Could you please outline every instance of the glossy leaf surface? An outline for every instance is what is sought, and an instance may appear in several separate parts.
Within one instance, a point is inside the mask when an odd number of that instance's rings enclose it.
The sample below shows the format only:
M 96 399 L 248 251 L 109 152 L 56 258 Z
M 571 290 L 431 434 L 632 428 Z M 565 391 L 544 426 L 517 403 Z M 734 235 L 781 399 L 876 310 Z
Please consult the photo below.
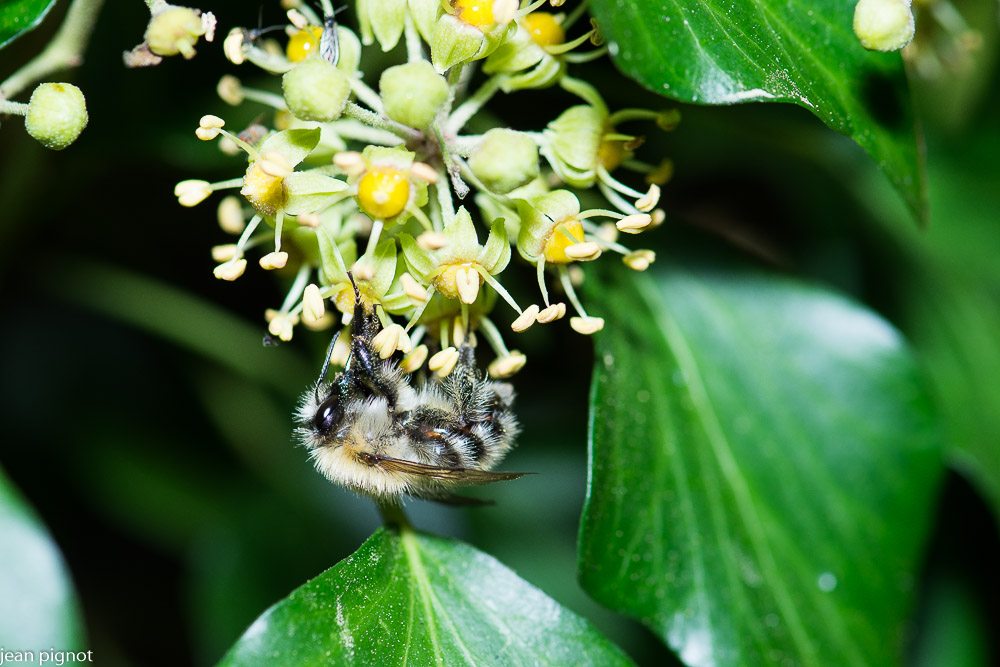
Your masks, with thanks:
M 62 650 L 78 650 L 82 648 L 83 632 L 75 592 L 59 548 L 20 494 L 0 470 L 0 646 L 9 651 L 32 651 L 47 650 L 54 646 Z
M 581 581 L 597 601 L 642 620 L 691 665 L 797 664 L 893 664 L 899 659 L 916 568 L 929 524 L 941 468 L 938 425 L 909 353 L 896 331 L 872 313 L 829 292 L 751 270 L 671 267 L 652 276 L 630 275 L 600 296 L 595 286 L 592 310 L 606 317 L 609 324 L 597 338 L 591 433 L 592 477 L 580 535 Z M 615 281 L 608 275 L 594 284 Z
M 32 30 L 38 26 L 57 0 L 6 0 L 0 4 L 0 48 L 2 48 L 21 35 Z
M 587 665 L 631 664 L 625 656 L 583 619 L 566 610 L 491 557 L 458 541 L 417 533 L 410 529 L 398 531 L 382 528 L 366 541 L 356 553 L 293 592 L 262 615 L 246 632 L 222 661 L 222 665 L 283 665 L 296 666 L 340 664 L 403 665 Z
M 732 104 L 753 101 L 790 102 L 808 109 L 828 126 L 854 139 L 884 170 L 915 216 L 922 219 L 926 216 L 922 166 L 915 121 L 900 55 L 870 52 L 862 48 L 852 30 L 854 2 L 850 0 L 804 0 L 792 4 L 776 0 L 697 0 L 693 2 L 652 2 L 648 0 L 593 0 L 589 6 L 598 20 L 616 63 L 626 74 L 654 92 L 684 102 L 704 104 Z

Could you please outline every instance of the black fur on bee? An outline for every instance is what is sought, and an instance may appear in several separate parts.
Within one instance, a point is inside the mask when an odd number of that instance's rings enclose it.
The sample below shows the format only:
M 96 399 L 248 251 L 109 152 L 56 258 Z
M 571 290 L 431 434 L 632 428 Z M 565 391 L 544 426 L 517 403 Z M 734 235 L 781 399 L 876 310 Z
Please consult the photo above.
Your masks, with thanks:
M 299 411 L 297 435 L 309 450 L 318 469 L 328 478 L 358 492 L 382 498 L 403 495 L 449 500 L 452 487 L 515 479 L 524 473 L 490 473 L 510 449 L 519 430 L 512 408 L 514 393 L 510 384 L 483 378 L 475 367 L 475 348 L 467 342 L 461 345 L 457 365 L 444 381 L 426 381 L 414 388 L 394 358 L 380 359 L 371 342 L 382 326 L 374 310 L 367 310 L 355 285 L 355 304 L 350 353 L 345 368 L 330 382 L 325 382 L 328 360 L 315 387 L 304 395 Z

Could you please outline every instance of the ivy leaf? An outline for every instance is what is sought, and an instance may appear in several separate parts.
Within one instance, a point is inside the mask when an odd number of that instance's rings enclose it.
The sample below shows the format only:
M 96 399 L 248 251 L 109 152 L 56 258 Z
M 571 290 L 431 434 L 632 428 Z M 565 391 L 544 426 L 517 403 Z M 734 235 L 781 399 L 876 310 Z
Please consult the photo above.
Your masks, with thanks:
M 415 664 L 422 665 L 497 664 L 608 665 L 631 664 L 624 654 L 581 618 L 562 607 L 489 556 L 457 541 L 418 533 L 407 527 L 399 531 L 382 528 L 364 543 L 356 553 L 304 585 L 260 616 L 225 656 L 221 665 L 307 666 L 337 664 Z
M 0 635 L 0 646 L 10 650 L 36 650 L 55 646 L 63 650 L 77 650 L 83 645 L 83 633 L 78 604 L 69 575 L 58 548 L 35 514 L 0 470 L 0 553 Z
M 20 36 L 36 28 L 55 4 L 56 0 L 5 0 L 0 6 L 0 50 Z
M 895 330 L 872 313 L 830 292 L 750 270 L 670 267 L 651 278 L 643 274 L 612 283 L 592 307 L 609 322 L 597 339 L 591 418 L 591 478 L 579 542 L 581 582 L 595 600 L 646 623 L 689 665 L 822 664 L 834 655 L 839 664 L 892 664 L 899 662 L 914 573 L 928 529 L 942 468 L 938 423 L 909 351 Z
M 854 0 L 802 0 L 791 5 L 783 0 L 700 0 L 662 3 L 639 0 L 592 0 L 589 6 L 599 22 L 617 65 L 629 76 L 656 93 L 684 102 L 707 104 L 732 104 L 750 101 L 790 102 L 806 108 L 831 128 L 854 139 L 879 164 L 903 198 L 912 214 L 923 222 L 927 216 L 923 163 L 901 55 L 865 51 L 852 31 Z

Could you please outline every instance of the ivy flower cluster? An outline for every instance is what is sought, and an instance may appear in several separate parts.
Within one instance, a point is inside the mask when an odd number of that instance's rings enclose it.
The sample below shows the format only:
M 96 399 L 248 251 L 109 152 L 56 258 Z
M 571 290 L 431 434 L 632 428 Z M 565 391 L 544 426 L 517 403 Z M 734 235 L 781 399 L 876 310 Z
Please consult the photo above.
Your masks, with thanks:
M 205 115 L 195 135 L 247 160 L 244 174 L 218 184 L 192 179 L 177 184 L 175 192 L 182 206 L 196 206 L 218 190 L 239 190 L 218 202 L 218 223 L 237 240 L 213 248 L 216 278 L 233 282 L 246 272 L 251 250 L 263 270 L 281 270 L 295 276 L 283 304 L 267 311 L 269 332 L 288 341 L 299 324 L 315 329 L 350 324 L 356 283 L 365 304 L 377 312 L 384 327 L 374 343 L 383 359 L 400 351 L 406 373 L 424 367 L 444 378 L 456 364 L 459 344 L 469 335 L 482 335 L 496 355 L 488 370 L 493 377 L 509 377 L 525 365 L 526 357 L 504 341 L 538 323 L 550 324 L 570 313 L 569 326 L 583 335 L 601 330 L 605 320 L 587 311 L 576 291 L 584 273 L 578 266 L 612 252 L 632 270 L 643 271 L 656 259 L 653 251 L 625 246 L 618 236 L 639 234 L 663 222 L 658 186 L 670 177 L 670 163 L 648 164 L 634 158 L 643 137 L 621 128 L 641 123 L 670 131 L 680 120 L 676 111 L 610 110 L 593 86 L 569 75 L 569 67 L 605 54 L 595 27 L 566 38 L 583 16 L 583 3 L 567 12 L 542 11 L 564 3 L 554 0 L 358 0 L 354 5 L 361 35 L 335 22 L 330 0 L 323 0 L 323 17 L 305 3 L 283 0 L 289 23 L 279 32 L 233 28 L 223 42 L 226 56 L 234 65 L 250 64 L 281 77 L 281 93 L 244 86 L 237 77 L 225 75 L 217 89 L 225 103 L 259 105 L 270 122 L 231 133 L 222 117 Z M 560 85 L 580 102 L 541 119 L 542 132 L 492 127 L 481 112 L 495 95 Z M 500 280 L 511 261 L 534 265 L 539 292 L 535 298 L 515 297 Z M 375 88 L 364 81 L 363 57 L 376 45 L 387 53 L 403 41 L 407 61 L 382 70 Z M 345 362 L 349 339 L 345 328 L 333 349 L 332 362 Z M 595 201 L 597 194 L 605 205 L 586 209 L 580 200 Z M 625 171 L 635 172 L 631 186 L 618 176 Z M 486 128 L 478 135 L 466 127 Z

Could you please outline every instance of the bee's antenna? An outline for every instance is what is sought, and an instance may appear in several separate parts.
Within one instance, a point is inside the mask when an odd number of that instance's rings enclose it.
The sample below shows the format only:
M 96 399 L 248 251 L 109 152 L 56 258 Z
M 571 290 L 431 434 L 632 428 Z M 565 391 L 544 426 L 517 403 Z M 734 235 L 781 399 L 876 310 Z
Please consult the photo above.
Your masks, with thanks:
M 325 376 L 331 363 L 331 359 L 335 345 L 340 336 L 340 332 L 337 332 L 333 337 L 328 347 L 319 378 L 314 389 L 314 397 L 317 403 L 319 403 L 319 389 L 325 380 Z

